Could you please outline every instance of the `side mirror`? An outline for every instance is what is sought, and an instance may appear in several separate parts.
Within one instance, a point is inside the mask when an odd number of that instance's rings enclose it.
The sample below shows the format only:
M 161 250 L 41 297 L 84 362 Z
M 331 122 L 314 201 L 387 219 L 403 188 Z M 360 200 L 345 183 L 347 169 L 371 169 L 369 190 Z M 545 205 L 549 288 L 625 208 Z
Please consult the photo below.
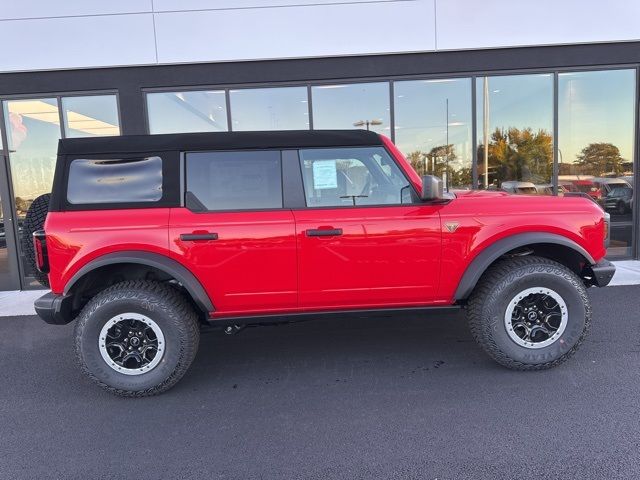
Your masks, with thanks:
M 431 175 L 426 175 L 422 177 L 422 194 L 421 196 L 422 200 L 438 200 L 443 198 L 443 182 L 439 177 Z

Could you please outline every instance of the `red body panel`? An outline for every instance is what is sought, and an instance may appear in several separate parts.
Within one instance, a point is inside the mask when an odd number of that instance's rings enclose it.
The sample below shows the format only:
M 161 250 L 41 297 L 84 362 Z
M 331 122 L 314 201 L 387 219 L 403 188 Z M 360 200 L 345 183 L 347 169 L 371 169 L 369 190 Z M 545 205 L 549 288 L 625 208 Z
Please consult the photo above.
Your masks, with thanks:
M 332 209 L 307 209 L 294 211 L 298 234 L 299 256 L 298 267 L 300 286 L 300 305 L 306 309 L 387 307 L 405 305 L 429 304 L 436 299 L 438 286 L 441 252 L 441 231 L 437 206 L 403 206 L 371 207 Z M 342 236 L 310 237 L 305 234 L 307 229 L 342 229 Z
M 496 241 L 514 234 L 529 232 L 548 232 L 566 237 L 582 247 L 598 262 L 605 256 L 603 212 L 591 201 L 581 198 L 508 195 L 501 192 L 457 192 L 457 198 L 445 203 L 375 207 L 333 208 L 211 213 L 194 213 L 185 208 L 161 208 L 63 212 L 50 212 L 45 224 L 50 270 L 49 276 L 53 293 L 62 293 L 67 283 L 80 268 L 103 255 L 117 251 L 136 250 L 157 253 L 174 259 L 191 271 L 207 291 L 215 308 L 214 317 L 301 311 L 452 304 L 457 287 L 466 269 L 477 255 Z M 421 179 L 392 143 L 382 136 L 386 147 L 407 175 L 418 192 L 421 188 Z M 306 229 L 342 229 L 342 236 L 308 237 Z M 180 234 L 218 233 L 218 240 L 182 241 Z
M 176 208 L 171 210 L 169 233 L 171 257 L 186 264 L 200 281 L 212 300 L 217 314 L 234 315 L 275 312 L 294 311 L 298 308 L 297 257 L 294 218 L 290 210 L 280 210 L 257 212 L 208 213 L 194 213 L 185 208 Z M 180 241 L 180 234 L 201 233 L 217 233 L 219 239 L 212 241 Z
M 146 251 L 169 256 L 167 232 L 169 216 L 169 208 L 154 208 L 150 209 L 55 212 L 48 213 L 44 228 L 47 235 L 47 244 L 50 267 L 49 275 L 52 292 L 61 293 L 68 282 L 77 271 L 92 260 L 109 253 L 128 250 Z
M 452 302 L 459 282 L 465 270 L 477 255 L 494 242 L 515 234 L 531 232 L 543 232 L 555 234 L 568 238 L 582 247 L 598 262 L 607 254 L 603 242 L 605 229 L 602 210 L 590 200 L 578 197 L 561 198 L 557 197 L 514 195 L 498 192 L 474 191 L 457 192 L 458 198 L 444 206 L 440 212 L 443 225 L 449 222 L 454 222 L 460 224 L 453 234 L 444 229 L 442 255 L 442 275 L 440 297 Z

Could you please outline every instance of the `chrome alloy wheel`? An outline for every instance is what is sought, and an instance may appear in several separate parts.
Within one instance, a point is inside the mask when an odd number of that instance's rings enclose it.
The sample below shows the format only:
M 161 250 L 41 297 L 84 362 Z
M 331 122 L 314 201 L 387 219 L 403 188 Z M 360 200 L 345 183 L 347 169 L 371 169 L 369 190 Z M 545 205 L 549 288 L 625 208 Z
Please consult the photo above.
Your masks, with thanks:
M 157 366 L 162 359 L 165 348 L 164 336 L 159 326 L 147 316 L 136 313 L 124 313 L 111 318 L 103 327 L 100 333 L 98 341 L 100 352 L 103 359 L 113 370 L 126 375 L 138 375 L 148 372 Z
M 558 340 L 566 328 L 568 319 L 568 311 L 566 303 L 558 293 L 548 288 L 542 287 L 533 287 L 520 292 L 510 301 L 506 309 L 504 320 L 505 327 L 510 338 L 518 345 L 532 349 L 539 349 L 552 344 Z

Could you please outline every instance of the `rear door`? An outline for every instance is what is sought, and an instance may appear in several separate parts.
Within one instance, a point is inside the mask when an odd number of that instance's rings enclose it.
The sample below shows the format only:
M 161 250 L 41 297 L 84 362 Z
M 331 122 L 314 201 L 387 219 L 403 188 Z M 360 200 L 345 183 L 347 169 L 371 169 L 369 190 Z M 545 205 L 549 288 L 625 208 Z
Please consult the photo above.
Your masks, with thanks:
M 294 210 L 299 250 L 300 305 L 306 309 L 338 309 L 404 306 L 427 304 L 436 297 L 440 273 L 441 237 L 439 206 L 419 202 L 412 186 L 399 167 L 383 147 L 349 147 L 351 148 L 308 149 L 299 151 L 306 207 Z
M 276 150 L 256 151 L 193 152 L 184 154 L 185 206 L 171 210 L 169 233 L 170 247 L 175 257 L 186 265 L 203 284 L 214 304 L 216 315 L 235 315 L 291 311 L 298 308 L 295 225 L 292 211 L 283 208 L 281 151 Z

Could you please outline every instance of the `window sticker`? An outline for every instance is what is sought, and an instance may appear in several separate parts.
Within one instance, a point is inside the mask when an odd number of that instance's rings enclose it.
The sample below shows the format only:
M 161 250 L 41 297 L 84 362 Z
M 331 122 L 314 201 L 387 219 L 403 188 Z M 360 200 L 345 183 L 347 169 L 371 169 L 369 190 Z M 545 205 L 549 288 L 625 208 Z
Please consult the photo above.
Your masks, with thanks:
M 337 188 L 337 171 L 336 160 L 317 160 L 313 162 L 313 174 L 314 190 L 334 189 Z

